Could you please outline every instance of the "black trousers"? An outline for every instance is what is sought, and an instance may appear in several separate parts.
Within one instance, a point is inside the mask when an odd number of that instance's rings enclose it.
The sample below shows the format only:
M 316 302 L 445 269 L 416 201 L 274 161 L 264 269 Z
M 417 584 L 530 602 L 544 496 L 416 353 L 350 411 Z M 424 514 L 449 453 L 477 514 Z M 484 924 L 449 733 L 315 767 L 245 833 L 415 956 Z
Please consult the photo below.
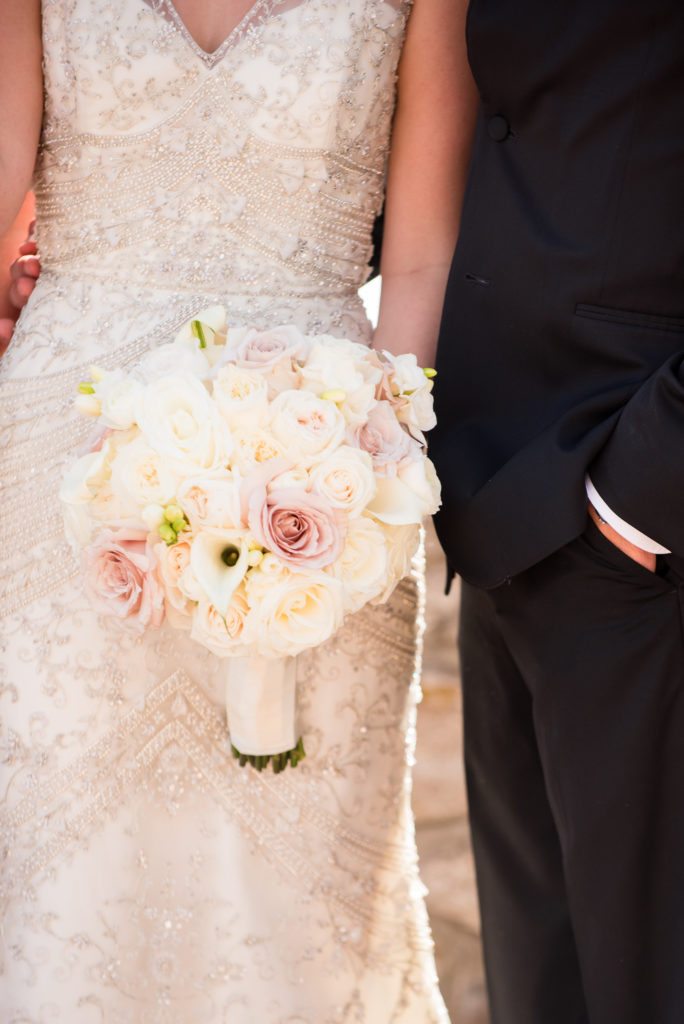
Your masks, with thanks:
M 658 573 L 649 573 L 620 552 L 590 523 L 584 536 L 497 590 L 485 591 L 464 584 L 461 628 L 466 768 L 493 1024 L 683 1024 L 684 1008 L 684 565 L 673 558 L 659 559 Z

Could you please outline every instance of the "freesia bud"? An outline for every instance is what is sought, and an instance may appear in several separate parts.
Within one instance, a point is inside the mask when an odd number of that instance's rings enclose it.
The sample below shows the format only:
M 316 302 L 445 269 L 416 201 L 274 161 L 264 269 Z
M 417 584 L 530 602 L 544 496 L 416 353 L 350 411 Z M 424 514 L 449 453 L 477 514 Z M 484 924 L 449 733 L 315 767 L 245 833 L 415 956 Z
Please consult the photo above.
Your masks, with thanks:
M 177 520 L 185 521 L 183 512 L 179 506 L 174 504 L 169 504 L 164 510 L 164 517 L 168 523 L 173 523 Z
M 437 375 L 437 371 L 433 368 L 424 368 L 423 371 L 424 375 L 430 380 L 434 379 Z
M 177 535 L 171 524 L 164 522 L 157 529 L 162 540 L 169 546 L 175 544 L 177 541 Z
M 259 565 L 263 559 L 264 556 L 262 551 L 258 549 L 254 549 L 249 551 L 247 562 L 250 567 L 253 568 Z
M 146 506 L 142 509 L 141 516 L 147 527 L 151 530 L 156 529 L 164 520 L 164 510 L 159 504 L 151 504 Z
M 103 380 L 107 374 L 107 371 L 103 368 L 97 365 L 91 365 L 90 370 L 91 377 L 94 382 L 97 383 Z

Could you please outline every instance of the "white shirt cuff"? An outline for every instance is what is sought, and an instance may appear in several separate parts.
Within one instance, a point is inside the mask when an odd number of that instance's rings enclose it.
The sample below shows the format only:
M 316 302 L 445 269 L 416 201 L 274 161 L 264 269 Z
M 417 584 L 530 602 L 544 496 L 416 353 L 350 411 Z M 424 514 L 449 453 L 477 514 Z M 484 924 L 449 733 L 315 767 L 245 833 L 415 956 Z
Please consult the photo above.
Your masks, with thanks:
M 585 480 L 586 492 L 590 502 L 602 518 L 607 523 L 626 540 L 645 551 L 654 554 L 669 554 L 670 551 L 620 518 L 607 504 L 601 497 L 592 482 L 588 474 Z

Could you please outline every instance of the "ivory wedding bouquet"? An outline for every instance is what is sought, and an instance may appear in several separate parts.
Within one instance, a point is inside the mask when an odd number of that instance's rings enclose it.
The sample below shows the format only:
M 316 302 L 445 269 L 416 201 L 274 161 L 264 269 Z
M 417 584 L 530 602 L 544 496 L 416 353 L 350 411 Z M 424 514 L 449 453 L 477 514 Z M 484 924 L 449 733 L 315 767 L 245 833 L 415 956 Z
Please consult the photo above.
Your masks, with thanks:
M 76 407 L 99 422 L 96 443 L 67 469 L 61 491 L 67 534 L 81 556 L 85 586 L 98 610 L 139 631 L 169 623 L 227 662 L 227 711 L 233 754 L 260 769 L 270 762 L 276 772 L 305 756 L 296 728 L 294 656 L 329 640 L 349 614 L 369 603 L 384 603 L 408 570 L 418 543 L 420 522 L 439 507 L 439 482 L 426 452 L 423 432 L 433 426 L 432 371 L 419 368 L 413 355 L 396 357 L 329 336 L 305 336 L 292 325 L 265 331 L 227 327 L 225 309 L 214 306 L 184 326 L 174 341 L 150 352 L 129 372 L 92 367 L 92 381 L 80 383 Z

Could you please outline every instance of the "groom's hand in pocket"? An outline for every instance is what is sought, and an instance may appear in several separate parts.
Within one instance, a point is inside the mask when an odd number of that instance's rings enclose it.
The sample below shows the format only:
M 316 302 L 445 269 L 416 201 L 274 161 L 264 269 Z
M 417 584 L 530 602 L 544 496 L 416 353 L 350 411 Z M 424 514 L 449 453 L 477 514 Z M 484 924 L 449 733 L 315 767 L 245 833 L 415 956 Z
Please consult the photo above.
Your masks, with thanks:
M 646 551 L 627 540 L 612 527 L 602 519 L 592 505 L 589 505 L 589 516 L 599 530 L 611 543 L 634 561 L 638 563 L 651 572 L 656 572 L 656 555 Z

